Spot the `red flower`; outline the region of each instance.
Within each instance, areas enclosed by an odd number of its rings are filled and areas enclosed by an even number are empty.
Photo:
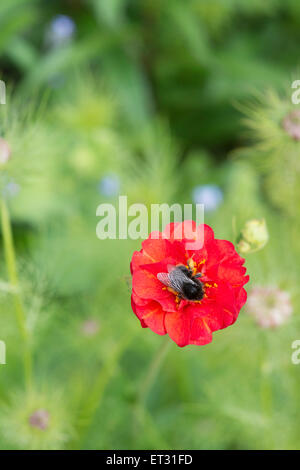
[[[172,340],[182,347],[190,344],[203,345],[212,341],[212,332],[232,325],[237,319],[240,310],[247,300],[247,294],[243,286],[249,281],[249,276],[245,276],[246,268],[242,266],[245,260],[239,256],[231,242],[224,240],[215,239],[213,230],[207,225],[201,225],[197,227],[195,221],[185,221],[181,223],[170,223],[163,232],[152,232],[147,240],[142,243],[142,250],[134,252],[131,263],[132,283],[132,308],[144,328],[148,327],[157,334],[162,335],[168,334]],[[192,295],[181,288],[183,279],[187,280],[187,286],[196,290]],[[200,246],[192,247],[196,240]],[[183,234],[179,240],[178,236],[183,229]],[[191,298],[198,300],[187,300]]]

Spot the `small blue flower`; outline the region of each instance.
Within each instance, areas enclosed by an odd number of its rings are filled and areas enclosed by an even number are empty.
[[[203,185],[197,186],[193,189],[192,196],[193,200],[195,204],[204,204],[204,209],[207,211],[214,211],[219,207],[223,200],[223,192],[217,185],[209,184],[207,185]]]
[[[11,198],[17,196],[21,189],[19,184],[12,180],[8,182],[3,189],[3,196],[7,198]]]
[[[66,43],[71,40],[75,33],[76,27],[75,23],[69,16],[63,15],[57,15],[52,21],[49,29],[47,35],[47,42],[54,46],[58,46]]]
[[[119,194],[120,190],[120,180],[118,176],[113,174],[111,174],[103,177],[100,181],[98,185],[98,189],[100,193],[104,196],[109,197],[117,196]]]

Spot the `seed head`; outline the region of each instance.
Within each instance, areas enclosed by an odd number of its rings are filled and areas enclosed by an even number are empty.
[[[43,409],[37,409],[29,418],[29,422],[32,427],[39,429],[44,431],[44,430],[48,429],[50,416],[47,410]]]
[[[258,286],[253,288],[248,297],[247,308],[247,312],[254,317],[258,325],[264,328],[274,328],[286,322],[288,318],[292,313],[293,311],[289,293],[276,287],[262,287]]]
[[[93,336],[97,334],[99,330],[99,324],[97,320],[93,319],[87,319],[83,324],[81,330],[84,335],[85,336],[89,336],[89,337]]]

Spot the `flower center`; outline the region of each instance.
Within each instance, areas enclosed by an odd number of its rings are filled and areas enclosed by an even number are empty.
[[[206,290],[212,288],[218,287],[216,283],[210,281],[208,282],[202,282],[205,280],[201,280],[203,274],[201,271],[202,266],[206,261],[204,258],[200,263],[196,264],[192,258],[189,258],[185,267],[187,272],[187,281],[189,282],[184,282],[180,291],[170,287],[166,289],[171,292],[175,295],[175,301],[178,309],[182,299],[186,301],[201,304],[202,300],[208,297]]]

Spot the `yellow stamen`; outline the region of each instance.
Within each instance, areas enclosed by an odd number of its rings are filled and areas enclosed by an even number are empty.
[[[191,257],[187,262],[188,266],[192,271],[192,275],[195,276],[197,273],[197,267],[193,259]]]
[[[205,287],[209,288],[213,288],[214,287],[215,288],[219,286],[215,283],[211,284],[207,282],[207,283],[204,284]]]
[[[180,294],[177,294],[175,300],[177,310],[178,310],[181,300],[180,296],[178,295]]]
[[[193,270],[195,265],[195,263],[193,259],[191,258],[190,257],[187,261],[187,264],[189,268]]]
[[[172,287],[167,287],[167,290],[172,293],[176,296],[178,296],[178,292],[171,288]]]

